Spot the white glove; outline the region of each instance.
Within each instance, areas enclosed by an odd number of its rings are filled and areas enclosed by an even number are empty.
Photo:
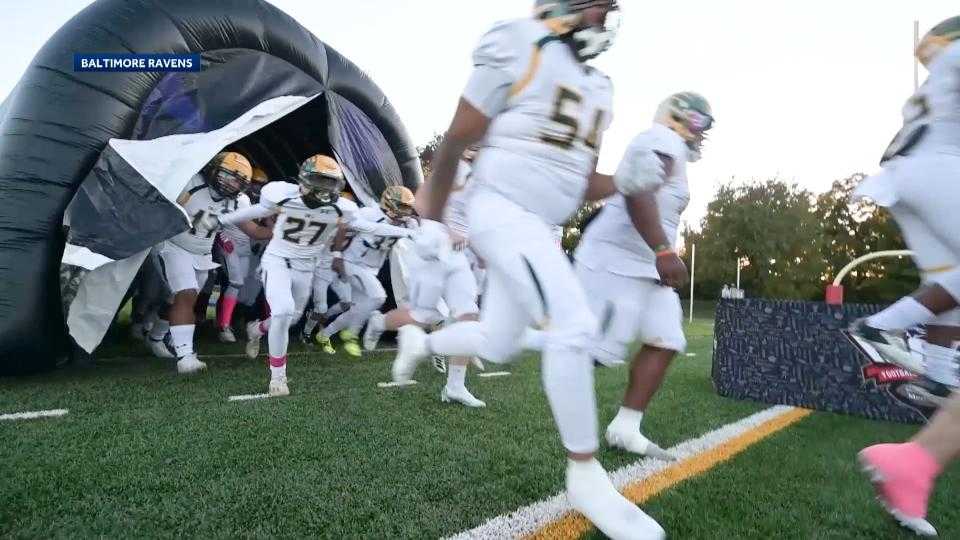
[[[446,226],[440,222],[424,219],[421,223],[419,229],[417,229],[413,239],[415,253],[421,258],[427,260],[443,259],[451,251],[451,245],[450,236]]]
[[[657,154],[649,149],[634,152],[625,159],[625,163],[619,168],[614,176],[614,183],[618,191],[624,195],[628,196],[652,189],[662,184],[665,180],[666,174],[663,162]]]

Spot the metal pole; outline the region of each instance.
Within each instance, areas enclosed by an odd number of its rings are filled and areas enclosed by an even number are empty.
[[[697,245],[693,244],[691,254],[690,288],[689,309],[689,320],[691,324],[693,321],[694,297],[694,286],[695,266],[696,250],[696,246]]]
[[[740,289],[740,261],[743,260],[739,257],[737,257],[737,291],[741,290]]]
[[[919,60],[914,53],[914,88],[916,92],[919,88]],[[920,40],[920,24],[918,20],[914,20],[914,51],[916,51],[919,46]]]

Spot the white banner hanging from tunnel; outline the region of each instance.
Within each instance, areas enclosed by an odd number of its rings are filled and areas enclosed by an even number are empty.
[[[144,141],[111,139],[109,144],[120,156],[167,199],[182,211],[176,201],[191,177],[225,147],[257,131],[302,107],[320,95],[307,96],[282,96],[262,102],[222,128],[205,133],[172,135]],[[61,262],[91,270],[82,279],[76,295],[70,305],[67,320],[70,334],[81,348],[90,353],[100,344],[148,252],[139,253],[122,261],[113,261],[83,248],[68,245]]]

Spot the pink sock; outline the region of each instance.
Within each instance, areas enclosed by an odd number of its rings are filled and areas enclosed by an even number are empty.
[[[286,374],[286,356],[276,358],[278,357],[269,357],[270,364],[271,378],[274,379],[281,379],[285,378]]]
[[[234,310],[237,303],[237,296],[223,295],[218,306],[217,319],[218,327],[222,329],[230,326]]]
[[[899,444],[882,444],[869,447],[861,452],[862,458],[879,473],[882,481],[878,486],[878,491],[888,505],[909,517],[922,518],[926,516],[929,495],[932,491],[935,478],[941,473],[942,467],[926,449],[914,442]]]

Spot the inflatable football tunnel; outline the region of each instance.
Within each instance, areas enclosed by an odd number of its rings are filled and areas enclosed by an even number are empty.
[[[399,118],[382,92],[362,71],[283,12],[262,0],[99,0],[71,19],[44,45],[0,109],[0,375],[30,373],[52,368],[67,354],[72,342],[88,352],[98,347],[150,247],[189,228],[186,215],[174,201],[191,176],[225,146],[241,152],[273,178],[294,176],[300,160],[322,151],[337,156],[360,203],[373,204],[386,185],[404,184],[414,189],[422,180],[417,154]],[[74,72],[74,53],[200,53],[203,65],[200,72]]]

